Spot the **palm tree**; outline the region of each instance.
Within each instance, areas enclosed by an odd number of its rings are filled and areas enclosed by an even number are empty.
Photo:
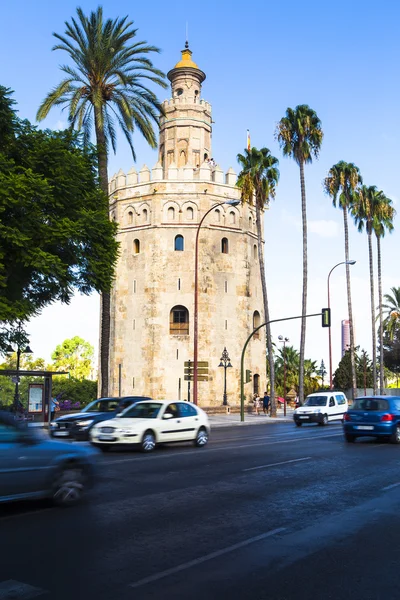
[[[274,366],[275,370],[276,379],[283,391],[284,369],[284,362],[286,366],[286,384],[287,390],[293,388],[297,390],[298,388],[299,362],[299,352],[292,346],[286,345],[285,350],[285,356],[284,354],[283,347],[279,348],[279,352],[276,357]]]
[[[270,321],[263,249],[262,226],[262,219],[265,207],[269,204],[270,198],[274,198],[277,183],[279,179],[278,159],[272,156],[268,148],[257,149],[253,147],[251,150],[245,149],[243,154],[238,154],[237,158],[242,168],[238,178],[238,184],[242,191],[242,200],[252,203],[255,199],[257,236],[258,240],[258,254],[263,296],[264,312],[266,327],[268,357],[270,381],[271,416],[276,417],[274,361],[273,348],[271,334]]]
[[[400,287],[391,287],[391,294],[385,294],[384,297],[386,304],[382,304],[382,308],[385,312],[385,319],[383,323],[384,332],[388,334],[390,340],[392,341],[396,332],[400,329]]]
[[[156,147],[156,139],[153,124],[157,124],[161,107],[154,92],[146,87],[147,80],[166,88],[164,73],[154,67],[147,55],[160,52],[158,48],[136,40],[137,29],[132,28],[133,22],[128,21],[128,17],[104,20],[102,7],[98,8],[86,17],[81,8],[77,9],[78,18],[65,23],[65,35],[53,34],[59,41],[52,50],[66,50],[74,66],[64,65],[60,68],[67,76],[45,97],[36,115],[39,122],[45,118],[52,107],[61,106],[68,109],[68,118],[71,127],[83,131],[84,140],[88,142],[94,127],[97,151],[100,188],[108,195],[108,177],[107,168],[109,147],[116,151],[116,123],[120,126],[131,149],[134,160],[136,159],[133,143],[133,130],[138,129],[152,148]],[[100,350],[101,396],[108,396],[108,377],[110,322],[110,290],[103,290],[101,312],[101,346]]]
[[[379,304],[378,308],[379,314],[379,336],[380,358],[379,364],[380,372],[379,376],[380,388],[380,393],[383,394],[384,388],[384,373],[383,350],[383,336],[384,332],[383,319],[382,292],[382,277],[381,244],[381,238],[384,237],[386,229],[390,234],[394,228],[393,221],[396,212],[392,204],[392,200],[383,195],[383,192],[374,215],[373,228],[376,236],[377,246],[378,289],[378,296]]]
[[[376,341],[374,287],[373,259],[372,238],[374,227],[375,216],[379,206],[384,197],[383,192],[379,191],[375,186],[366,186],[364,185],[359,188],[355,197],[355,201],[351,209],[352,214],[359,231],[362,232],[365,226],[368,238],[370,282],[371,315],[372,335],[372,360],[373,382],[373,394],[377,393],[376,347]]]
[[[333,205],[336,209],[337,203],[343,212],[344,227],[345,249],[346,273],[349,325],[350,341],[350,351],[352,378],[352,398],[356,398],[357,392],[356,370],[354,346],[354,333],[351,294],[349,257],[348,211],[354,201],[354,193],[358,186],[362,184],[362,178],[358,167],[351,163],[340,161],[332,167],[324,181],[324,190],[332,199]]]
[[[277,125],[276,136],[285,156],[292,157],[299,166],[300,170],[301,197],[302,209],[303,249],[303,281],[302,304],[302,315],[300,349],[299,380],[299,399],[302,404],[304,400],[304,360],[306,325],[307,297],[307,280],[308,276],[307,251],[307,228],[306,197],[304,167],[305,163],[311,163],[313,157],[318,158],[323,138],[323,133],[320,120],[314,110],[307,105],[299,105],[294,109],[288,108],[285,115]]]

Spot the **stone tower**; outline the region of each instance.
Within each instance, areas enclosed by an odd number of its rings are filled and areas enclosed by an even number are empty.
[[[243,345],[254,327],[264,322],[262,295],[259,270],[255,214],[253,207],[247,204],[234,207],[222,202],[241,199],[234,171],[230,168],[225,174],[216,163],[210,162],[212,129],[211,106],[201,98],[202,85],[207,75],[192,61],[192,54],[186,42],[181,59],[168,74],[173,97],[163,103],[164,114],[160,119],[160,129],[158,161],[151,171],[146,165],[137,173],[133,167],[126,175],[121,171],[110,180],[110,214],[119,224],[120,253],[111,300],[110,395],[144,395],[159,399],[188,399],[188,383],[184,378],[184,362],[193,359],[195,238],[199,230],[198,256],[198,360],[209,364],[208,380],[198,382],[198,401],[201,406],[221,406],[223,398],[224,369],[218,367],[225,346],[233,366],[227,370],[227,396],[230,406],[240,403],[240,361]],[[248,399],[256,389],[262,394],[266,386],[265,331],[261,329],[246,350],[245,367],[253,372],[253,381],[245,386]],[[199,229],[200,219],[215,204],[221,204],[209,213]]]

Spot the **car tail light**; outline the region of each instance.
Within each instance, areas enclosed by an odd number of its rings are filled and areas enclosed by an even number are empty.
[[[383,416],[382,414],[381,421],[384,422],[393,421],[393,415],[391,414],[384,414]]]
[[[343,416],[344,421],[350,421],[351,419],[350,415],[348,413],[344,413],[344,418]]]

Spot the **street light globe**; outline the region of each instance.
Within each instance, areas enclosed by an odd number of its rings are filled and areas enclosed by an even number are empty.
[[[242,202],[239,200],[228,200],[224,202],[226,203],[224,204],[227,204],[231,206],[236,206],[240,204]]]
[[[356,264],[356,261],[354,260],[349,260],[344,262],[347,264],[352,265]]]
[[[282,340],[284,339],[282,335],[279,335],[278,338],[280,341],[284,341]]]

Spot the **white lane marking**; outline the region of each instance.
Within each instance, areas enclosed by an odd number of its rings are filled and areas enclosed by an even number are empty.
[[[254,543],[273,536],[286,530],[286,528],[278,528],[248,539],[220,550],[211,553],[163,571],[142,579],[129,585],[129,587],[136,588],[153,582],[198,565],[247,546]]]
[[[383,488],[382,487],[382,491],[386,491],[394,488],[400,485],[400,482],[396,483],[390,485]]]
[[[286,464],[309,460],[313,457],[305,457],[303,458],[293,459],[291,460],[274,463],[259,466],[245,469],[243,469],[244,472],[267,468]]]
[[[221,446],[217,448],[204,448],[200,450],[178,452],[173,454],[147,456],[142,458],[136,457],[120,459],[109,461],[100,461],[98,465],[111,465],[121,463],[136,461],[140,462],[144,461],[153,460],[166,459],[170,460],[172,457],[186,455],[201,455],[222,450],[228,450],[262,446],[266,446],[299,441],[335,437],[343,435],[339,433],[337,434],[330,434],[283,440],[280,440],[272,442],[267,442],[252,444],[245,444],[230,446]]]

